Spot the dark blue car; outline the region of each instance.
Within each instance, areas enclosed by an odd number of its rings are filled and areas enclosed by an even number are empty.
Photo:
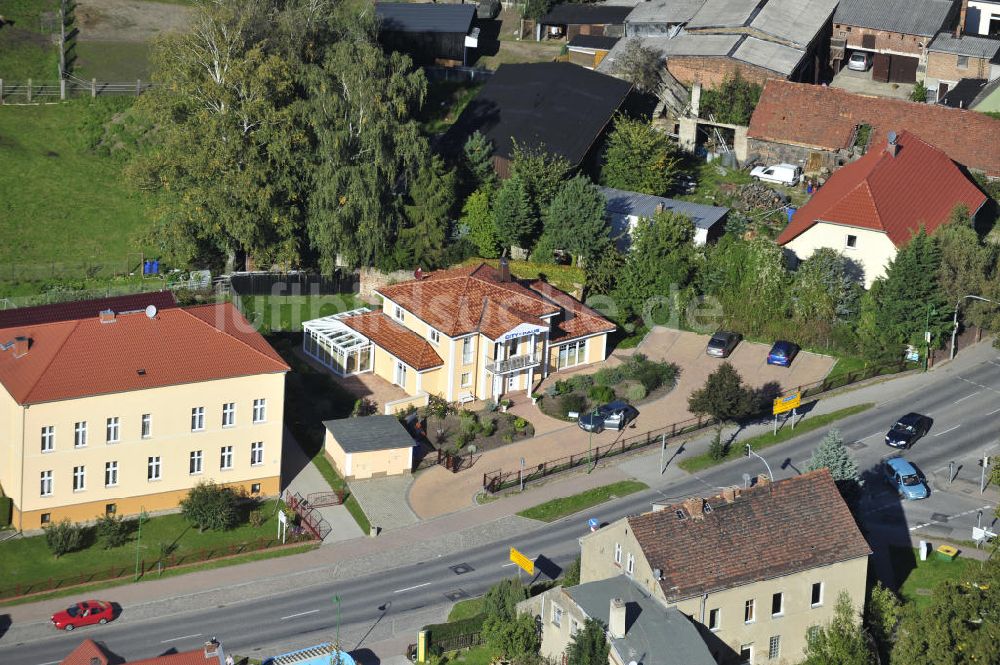
[[[799,350],[799,346],[789,341],[779,340],[774,343],[767,357],[767,364],[789,367]]]

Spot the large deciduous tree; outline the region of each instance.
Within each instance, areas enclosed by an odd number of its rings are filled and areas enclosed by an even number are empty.
[[[609,134],[601,174],[601,183],[614,188],[659,196],[668,194],[676,176],[680,161],[675,143],[664,133],[642,120],[619,115],[615,118],[613,131]]]
[[[707,251],[707,259],[700,272],[702,292],[715,297],[722,306],[726,325],[747,335],[760,336],[778,336],[783,321],[787,318],[787,287],[788,277],[781,248],[766,238],[758,237],[748,241],[727,235]]]
[[[732,364],[724,362],[709,375],[703,387],[692,392],[688,399],[688,408],[692,413],[716,419],[718,432],[726,423],[740,421],[753,413],[755,409],[755,393],[751,387],[744,385],[742,378]]]
[[[663,300],[672,296],[688,286],[694,274],[696,253],[693,244],[694,226],[689,217],[670,211],[655,212],[652,219],[640,219],[632,233],[632,246],[625,256],[624,266],[618,275],[616,288],[614,292],[616,303],[622,312],[632,316],[643,314],[663,305]],[[667,301],[667,307],[678,307],[679,303]]]
[[[620,56],[614,62],[617,75],[633,84],[637,90],[646,93],[656,93],[660,88],[663,82],[662,78],[664,69],[663,56],[659,50],[644,44],[640,38],[633,37],[627,41]]]
[[[841,253],[831,248],[820,248],[798,267],[793,276],[791,292],[791,305],[792,313],[805,337],[828,346],[837,327],[847,328],[857,318],[862,294],[862,269]]]
[[[588,263],[607,245],[608,233],[608,225],[606,213],[606,198],[585,176],[579,175],[564,182],[543,214],[544,234],[550,238],[556,247],[569,252]]]
[[[567,665],[605,665],[608,661],[610,646],[606,638],[606,632],[604,624],[596,619],[588,617],[583,626],[573,635],[567,648]]]
[[[802,665],[872,665],[874,658],[868,646],[867,636],[846,592],[842,592],[838,598],[833,619],[826,626],[813,626],[807,633],[806,657]]]
[[[468,239],[475,247],[480,257],[487,258],[498,258],[502,249],[502,243],[496,227],[490,205],[495,194],[491,186],[485,186],[472,193],[466,200],[463,206],[460,224],[464,227]]]

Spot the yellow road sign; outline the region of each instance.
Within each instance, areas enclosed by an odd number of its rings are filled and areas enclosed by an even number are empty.
[[[776,415],[798,408],[801,402],[801,392],[797,391],[774,399],[773,406],[773,415]]]
[[[534,561],[511,546],[510,551],[510,561],[518,566],[530,575],[533,575],[535,571],[535,566]]]

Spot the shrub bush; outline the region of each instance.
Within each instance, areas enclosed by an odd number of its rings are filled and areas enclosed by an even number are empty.
[[[594,384],[602,386],[614,386],[620,383],[627,378],[625,371],[624,366],[619,366],[615,367],[609,367],[603,368],[594,373],[593,378]]]
[[[573,390],[581,391],[585,391],[594,385],[594,380],[592,375],[588,374],[580,374],[572,377],[568,380]]]
[[[603,404],[614,400],[616,396],[614,390],[608,386],[593,386],[589,391],[589,398],[594,402]]]
[[[10,497],[0,496],[0,527],[5,527],[10,524],[12,515],[12,500]]]
[[[131,524],[125,521],[122,517],[112,514],[105,514],[98,518],[97,525],[97,533],[103,542],[105,549],[110,549],[124,545],[128,541],[128,536],[131,530]]]
[[[480,430],[480,426],[477,415],[470,411],[464,410],[459,413],[461,432],[465,435],[472,437]]]
[[[565,380],[557,380],[554,387],[555,395],[563,395],[573,391],[573,389],[569,381]]]
[[[525,429],[528,424],[526,420],[522,418],[518,417],[514,421],[514,428],[519,432]]]
[[[210,481],[199,483],[189,491],[187,497],[180,502],[181,512],[188,520],[202,532],[207,529],[222,530],[227,530],[236,526],[239,522],[238,497],[233,489]]]
[[[443,419],[454,412],[454,407],[442,397],[435,395],[431,395],[428,399],[428,404],[426,408],[428,414],[433,416],[439,419]]]
[[[631,403],[639,402],[647,396],[648,392],[643,384],[638,383],[629,385],[626,389],[625,394],[626,399]]]
[[[487,437],[492,436],[496,432],[497,426],[496,419],[491,418],[481,422],[481,431],[483,436]]]
[[[252,510],[249,514],[249,523],[252,527],[257,528],[261,528],[266,520],[266,518],[261,510]]]
[[[575,412],[580,413],[586,410],[587,402],[585,397],[577,393],[571,393],[560,396],[559,400],[559,407],[561,412],[564,416],[571,412]]]
[[[79,550],[83,547],[85,531],[84,527],[65,518],[60,521],[45,527],[44,528],[46,543],[53,556],[57,558],[61,555]]]

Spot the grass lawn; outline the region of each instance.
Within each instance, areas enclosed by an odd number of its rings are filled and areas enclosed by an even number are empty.
[[[4,0],[0,5],[0,13],[6,22],[0,29],[0,77],[9,83],[26,83],[29,77],[36,82],[58,82],[58,51],[50,36],[54,30],[58,30],[58,0]],[[55,17],[43,31],[42,15],[52,11]]]
[[[44,536],[11,539],[0,544],[0,569],[4,569],[3,588],[29,585],[52,579],[56,580],[98,573],[105,574],[112,569],[128,572],[134,570],[137,532],[133,532],[129,542],[121,547],[106,550],[96,538],[91,537],[85,549],[56,558],[49,552]],[[147,566],[156,561],[164,554],[169,553],[176,559],[207,549],[217,549],[219,557],[225,555],[224,549],[230,546],[266,538],[273,538],[276,530],[275,500],[262,503],[260,509],[267,519],[262,526],[254,527],[247,522],[229,531],[206,531],[202,533],[190,525],[182,515],[176,514],[155,517],[143,522],[141,536],[141,557]]]
[[[536,279],[543,276],[548,283],[565,292],[570,293],[575,292],[576,286],[585,284],[585,275],[583,269],[575,266],[533,263],[529,261],[511,260],[510,269],[513,276],[522,279]],[[462,265],[478,264],[484,262],[495,267],[500,263],[498,259],[471,258],[465,261]]]
[[[95,277],[126,269],[127,254],[141,248],[136,236],[148,228],[151,204],[123,182],[120,165],[110,158],[96,155],[82,148],[79,137],[82,107],[91,100],[81,99],[61,104],[37,106],[0,106],[0,190],[3,194],[3,203],[0,207],[0,235],[6,239],[0,246],[0,282],[43,280],[65,276],[77,278]]]
[[[684,459],[678,465],[687,472],[697,472],[716,465],[724,463],[745,455],[745,445],[750,444],[757,451],[786,441],[803,434],[828,426],[836,421],[865,411],[873,407],[875,403],[866,403],[849,407],[825,414],[805,418],[797,424],[794,431],[788,423],[780,429],[776,435],[770,432],[760,435],[736,441],[729,449],[724,457],[718,460],[713,459],[708,452]]]
[[[900,594],[905,602],[912,605],[916,610],[921,610],[930,604],[935,587],[943,581],[959,579],[969,567],[976,564],[975,560],[964,558],[960,555],[952,561],[943,561],[936,558],[936,553],[932,552],[926,561],[920,561],[916,549],[892,546],[890,550],[890,557],[897,580]]]
[[[358,308],[368,305],[352,294],[335,294],[337,295],[301,296],[245,296],[241,298],[244,313],[251,322],[259,322],[261,332],[301,332],[304,321]]]
[[[423,107],[418,115],[418,119],[424,132],[430,135],[442,133],[452,125],[470,101],[478,92],[482,85],[455,81],[437,81],[428,84],[428,94]]]
[[[449,613],[447,621],[452,622],[476,616],[482,613],[484,598],[480,597],[467,599],[456,602]]]
[[[150,78],[150,64],[149,60],[151,44],[144,42],[104,41],[78,41],[75,45],[75,59],[73,63],[73,74],[78,77],[87,81],[94,78],[102,82],[131,83],[139,79],[146,81]]]
[[[614,498],[619,498],[648,488],[647,484],[639,481],[631,480],[626,480],[588,490],[571,496],[554,499],[517,513],[520,516],[547,522],[551,522],[563,517],[594,506]]]
[[[494,662],[491,651],[485,646],[481,646],[457,652],[449,652],[446,656],[446,660],[442,658],[441,662],[453,663],[457,665],[489,665]]]

